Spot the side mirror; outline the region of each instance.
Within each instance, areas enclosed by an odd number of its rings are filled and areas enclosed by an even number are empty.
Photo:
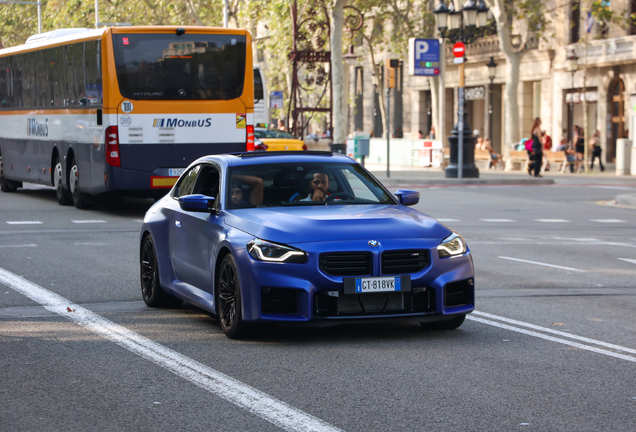
[[[395,192],[395,194],[401,204],[405,206],[411,206],[416,204],[419,202],[420,194],[418,191],[400,189]]]
[[[186,195],[178,198],[179,204],[182,210],[186,211],[195,212],[212,212],[214,206],[215,198],[204,195],[198,194],[192,195]]]

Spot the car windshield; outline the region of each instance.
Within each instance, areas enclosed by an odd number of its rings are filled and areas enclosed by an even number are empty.
[[[262,201],[256,207],[267,207],[327,205],[397,204],[396,200],[359,164],[351,163],[317,163],[302,162],[298,163],[264,164],[236,167],[228,172],[226,208],[233,209],[248,207],[253,189],[244,179],[262,179],[263,187]]]
[[[295,139],[295,137],[289,133],[285,131],[271,130],[255,130],[254,134],[256,138],[267,138],[290,139]]]

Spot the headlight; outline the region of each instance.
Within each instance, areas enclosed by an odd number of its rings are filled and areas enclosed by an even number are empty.
[[[260,261],[273,262],[298,263],[306,263],[306,254],[304,251],[284,245],[274,243],[259,239],[254,239],[247,244],[247,249],[250,255],[255,259]]]
[[[441,258],[454,256],[464,254],[467,250],[466,244],[463,238],[458,233],[454,232],[452,234],[443,240],[437,248],[438,250],[438,256]]]

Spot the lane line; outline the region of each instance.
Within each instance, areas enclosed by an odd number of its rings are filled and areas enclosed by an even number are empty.
[[[634,354],[636,354],[636,349],[633,349],[617,345],[596,340],[548,328],[539,326],[524,322],[478,311],[471,313],[488,318],[497,320],[520,326],[529,328],[577,340],[602,346],[616,350]]]
[[[582,272],[586,272],[588,271],[568,267],[560,266],[544,263],[533,261],[520,259],[509,257],[499,256],[498,258],[506,260],[508,260],[526,263],[543,266],[554,268],[562,269],[571,271]]]
[[[436,220],[440,222],[460,222],[460,220],[458,219],[444,218],[440,218]]]
[[[28,225],[43,224],[43,222],[39,221],[8,221],[5,223],[12,225]]]
[[[480,221],[489,222],[495,222],[508,223],[515,222],[515,220],[507,219],[480,219]]]
[[[614,219],[590,219],[590,221],[600,223],[622,223],[626,222],[624,220]]]
[[[562,219],[536,219],[534,220],[538,222],[549,223],[567,223],[571,222],[570,220]]]
[[[620,359],[630,361],[636,363],[636,357],[613,352],[599,348],[593,347],[579,343],[558,338],[512,326],[468,315],[466,318],[467,319],[485,324],[520,333],[546,340],[574,347]]]
[[[560,240],[576,241],[583,242],[600,242],[601,240],[593,238],[571,238],[557,237],[553,237],[553,239]]]
[[[313,416],[291,406],[233,378],[127,329],[92,312],[38,285],[16,275],[0,267],[0,283],[24,295],[48,309],[138,355],[210,392],[287,431],[337,432],[341,430]]]
[[[636,264],[636,259],[621,258],[617,258],[620,260],[634,264]]]
[[[108,245],[107,243],[99,242],[86,242],[82,243],[74,243],[74,245],[79,246],[103,246]]]
[[[82,224],[99,223],[106,223],[106,221],[104,220],[72,220],[72,223],[78,224]]]
[[[21,245],[0,245],[0,248],[14,248],[31,247],[37,247],[37,245],[33,244],[25,244]]]

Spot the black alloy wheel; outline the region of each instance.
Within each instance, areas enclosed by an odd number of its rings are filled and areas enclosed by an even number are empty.
[[[56,156],[54,162],[53,183],[56,191],[56,195],[59,205],[69,205],[73,203],[72,197],[69,191],[63,187],[63,178],[64,174],[61,162],[59,156]]]
[[[239,339],[244,338],[250,335],[250,330],[249,325],[242,320],[240,283],[235,261],[232,255],[228,254],[224,258],[220,266],[216,287],[216,291],[217,313],[222,329],[226,336],[232,339]]]
[[[0,190],[3,192],[14,192],[18,189],[14,182],[11,181],[4,178],[3,173],[3,168],[2,155],[0,151]]]
[[[69,174],[69,180],[68,182],[73,202],[76,208],[81,209],[88,209],[92,207],[92,205],[87,199],[85,194],[80,192],[80,178],[79,171],[75,156],[73,156],[71,167]]]
[[[429,330],[453,330],[458,328],[462,325],[465,320],[466,315],[464,314],[456,315],[456,316],[449,320],[434,322],[422,322],[420,323],[423,328]]]
[[[182,304],[182,300],[176,298],[168,294],[161,288],[159,278],[159,271],[155,247],[151,237],[148,235],[143,238],[140,259],[140,276],[142,296],[147,306],[152,307],[177,307]]]

